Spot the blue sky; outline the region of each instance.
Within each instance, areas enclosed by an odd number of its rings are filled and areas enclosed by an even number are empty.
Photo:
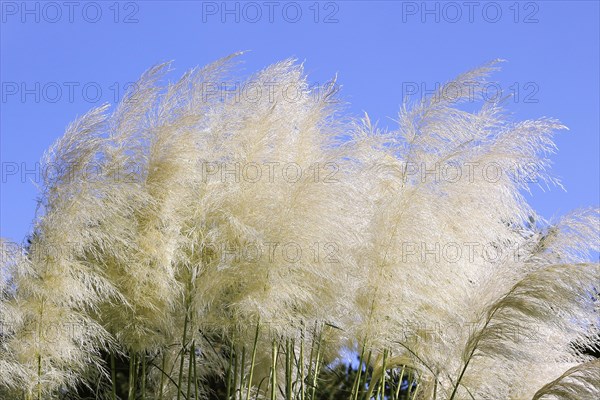
[[[493,78],[503,93],[519,94],[506,104],[515,119],[549,116],[559,118],[571,131],[559,133],[556,140],[559,150],[554,157],[554,174],[562,179],[566,192],[557,188],[544,192],[534,188],[531,203],[545,217],[558,216],[576,207],[599,205],[599,132],[599,70],[600,13],[598,1],[417,2],[405,1],[282,1],[232,2],[168,1],[24,2],[3,1],[1,5],[1,132],[2,188],[0,198],[1,236],[19,242],[30,231],[36,205],[38,172],[31,172],[47,147],[62,134],[68,123],[98,104],[117,101],[127,83],[136,80],[147,67],[162,61],[175,60],[172,79],[195,65],[203,65],[238,50],[252,50],[243,56],[242,70],[248,74],[289,56],[304,62],[310,81],[324,83],[337,73],[344,100],[349,101],[348,113],[359,114],[366,110],[373,119],[391,128],[407,88],[430,89],[464,71],[498,57],[508,60]]]

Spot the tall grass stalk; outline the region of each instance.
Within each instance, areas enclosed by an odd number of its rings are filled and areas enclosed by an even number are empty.
[[[387,363],[386,365],[388,355],[388,351],[386,348],[384,351],[382,363],[382,371],[381,386],[382,400],[384,396],[385,397],[386,374],[387,368]]]
[[[110,361],[111,383],[111,390],[112,400],[117,400],[116,387],[117,383],[116,376],[116,369],[115,356],[114,351],[110,350]]]
[[[166,373],[165,374],[166,356],[166,350],[163,350],[161,360],[160,376],[159,391],[159,400],[163,400],[164,386],[164,380]]]
[[[129,373],[128,400],[135,400],[136,395],[137,377],[137,371],[138,367],[137,358],[137,354],[131,351],[129,359]]]
[[[352,400],[357,400],[359,395],[360,389],[360,385],[362,373],[364,357],[366,348],[365,344],[363,344],[361,350],[358,360],[358,367],[357,372],[354,379],[351,396]]]
[[[193,371],[194,391],[194,398],[197,399],[199,398],[199,386],[197,370],[197,364],[196,353],[195,348],[192,354],[193,360]]]
[[[245,399],[243,397],[244,392],[246,389],[245,383],[247,379],[245,372],[246,358],[246,349],[244,345],[242,348],[242,354],[241,359],[240,370],[239,389],[238,388],[237,392],[239,395],[239,399],[241,400]],[[248,395],[249,394],[247,394],[246,399]]]
[[[322,331],[320,331],[318,336],[316,340],[317,344],[316,357],[315,357],[313,373],[312,374],[311,395],[310,399],[312,400],[316,399],[317,387],[318,383],[318,379],[321,368],[322,360],[321,361],[322,351],[321,343],[322,335]],[[311,359],[312,361],[312,356]]]
[[[274,339],[272,342],[272,350],[271,367],[271,371],[270,376],[271,374],[270,391],[271,394],[270,399],[273,400],[277,400],[277,393],[278,389],[277,382],[277,369],[278,351],[279,345],[278,341]]]
[[[140,390],[141,392],[141,399],[144,400],[146,399],[146,372],[147,360],[147,356],[144,352],[141,355],[141,386]]]
[[[193,357],[194,347],[194,343],[192,340],[191,346],[189,352],[188,361],[187,384],[186,399],[190,399],[192,385],[192,381],[194,381],[195,377],[193,373]]]
[[[254,369],[256,360],[256,355],[258,346],[260,327],[260,320],[257,320],[256,327],[253,344],[252,345],[252,354],[251,358],[249,375],[247,385],[246,400],[250,400],[250,392],[253,380]]]
[[[226,400],[230,400],[231,396],[232,386],[235,391],[236,386],[235,377],[237,373],[237,368],[234,360],[236,357],[236,352],[235,354],[233,339],[229,344],[228,355],[229,353],[228,361],[228,365],[226,379]]]
[[[304,367],[305,363],[304,356],[304,331],[305,330],[301,329],[300,336],[300,347],[299,354],[298,371],[299,378],[300,388],[299,387],[300,400],[305,400],[305,384]]]
[[[398,400],[399,398],[399,394],[402,386],[404,375],[405,367],[403,364],[401,370],[398,380],[398,383],[396,388],[394,392],[393,393],[393,400]]]
[[[293,352],[293,341],[290,339],[286,339],[285,354],[285,400],[292,400],[293,388],[293,381],[292,368],[295,356]]]

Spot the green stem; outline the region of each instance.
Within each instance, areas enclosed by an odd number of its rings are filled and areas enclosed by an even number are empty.
[[[234,345],[232,343],[232,353],[234,358],[233,360],[234,364],[233,369],[233,379],[232,388],[234,392],[233,395],[234,400],[238,400],[238,393],[239,391],[237,386],[238,374],[238,369],[239,361],[237,352],[235,349]],[[242,359],[244,356],[244,348],[242,348]],[[240,372],[240,377],[241,375],[244,372]],[[241,384],[240,387],[241,389]]]
[[[192,354],[193,358],[193,365],[194,385],[194,391],[195,399],[198,399],[198,390],[199,392],[198,384],[196,356],[195,348]]]
[[[193,357],[194,347],[194,341],[192,341],[192,343],[188,359],[188,370],[187,385],[186,398],[188,399],[190,398],[191,390],[192,372],[191,374],[192,368]]]
[[[249,400],[250,398],[250,389],[252,385],[253,375],[256,355],[258,339],[260,326],[260,318],[257,322],[256,330],[253,345],[251,361],[249,377],[247,388],[247,392],[246,399]]]
[[[321,350],[321,338],[322,332],[320,332],[318,337],[317,340],[317,349],[315,361],[315,365],[312,377],[312,379],[311,400],[315,400],[316,396],[315,397],[316,388],[318,381],[317,381],[320,370],[320,361],[322,353]]]
[[[38,396],[38,400],[42,400],[41,393],[41,386],[42,366],[42,360],[41,355],[42,354],[38,353],[37,360],[38,365],[38,369],[37,373],[38,375],[37,390]]]
[[[112,400],[116,400],[117,399],[116,394],[116,370],[114,353],[111,349],[110,353],[111,371],[111,386]]]
[[[271,379],[271,400],[276,400],[277,388],[277,378],[276,380],[277,371],[276,364],[277,366],[278,345],[277,341],[273,339],[272,350],[272,356]]]
[[[164,379],[165,375],[164,373],[161,374],[160,385],[159,396],[159,400],[163,400],[164,383]],[[166,350],[163,350],[162,359],[161,370],[164,371],[166,362]]]
[[[186,297],[186,302],[185,306],[186,310],[185,314],[183,331],[182,340],[182,348],[180,361],[178,381],[178,387],[177,400],[180,400],[181,396],[181,389],[183,373],[184,363],[184,359],[186,346],[187,336],[187,330],[189,319],[189,297]]]
[[[412,399],[413,400],[415,400],[417,398],[417,394],[419,390],[420,386],[420,385],[418,382],[417,385],[413,394]]]
[[[233,374],[233,360],[235,356],[234,349],[233,340],[232,342],[229,349],[229,355],[228,366],[227,375],[226,382],[227,380],[226,391],[226,400],[229,400],[231,395],[231,389]]]
[[[135,352],[130,355],[129,366],[129,383],[128,400],[135,400],[136,388],[136,381],[137,359]]]
[[[405,365],[403,365],[402,368],[399,378],[397,387],[394,393],[394,395],[393,400],[398,400],[399,396],[400,389],[402,385],[405,367]]]
[[[369,373],[369,368],[372,355],[372,350],[370,350],[366,361],[365,366],[364,380],[360,386],[362,388],[364,388],[366,386]]]
[[[356,400],[358,399],[358,395],[361,377],[363,360],[365,351],[365,346],[363,343],[362,347],[361,352],[359,359],[359,363],[357,372],[354,380],[352,389],[351,398],[352,400]]]
[[[305,400],[304,376],[304,333],[302,330],[300,340],[301,340],[300,345],[299,365],[300,381],[300,400]]]
[[[286,353],[285,357],[286,373],[286,393],[285,400],[292,400],[292,352],[293,344],[290,339],[286,339]]]
[[[311,343],[309,357],[308,369],[307,373],[307,377],[312,378],[313,374],[313,359],[317,334],[317,326],[315,322],[315,327],[313,330]]]
[[[438,380],[436,375],[436,378],[434,382],[433,399],[433,400],[437,400],[437,392]]]
[[[39,345],[38,344],[37,354],[37,362],[38,366],[37,371],[37,394],[38,400],[42,400],[42,386],[41,382],[42,372],[42,357]],[[38,327],[38,335],[37,337],[38,343],[42,341],[42,320],[44,309],[44,300],[42,300],[40,305]]]
[[[245,373],[245,369],[246,349],[244,345],[242,348],[242,353],[240,369],[240,376],[239,395],[239,399],[242,400],[242,397],[245,386],[245,382],[246,378]]]
[[[142,353],[142,357],[141,386],[141,400],[145,400],[146,394],[146,361],[147,363],[145,352],[143,355]]]
[[[381,384],[381,388],[382,398],[386,397],[385,396],[385,392],[386,374],[386,365],[388,353],[388,350],[384,350],[383,360],[382,373]]]

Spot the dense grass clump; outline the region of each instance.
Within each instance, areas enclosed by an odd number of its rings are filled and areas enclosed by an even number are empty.
[[[27,244],[18,249],[4,242],[0,280],[0,399],[106,398],[149,399],[452,399],[594,399],[600,397],[600,365],[592,354],[600,344],[600,266],[590,260],[599,249],[599,210],[577,210],[556,221],[543,221],[521,195],[532,184],[558,184],[548,173],[554,131],[566,128],[553,118],[510,122],[499,104],[482,99],[479,111],[465,111],[461,104],[473,100],[473,90],[455,91],[451,88],[483,85],[495,62],[457,77],[432,96],[402,107],[396,131],[378,129],[368,116],[353,118],[343,115],[335,83],[311,87],[301,66],[290,59],[271,66],[231,88],[233,56],[188,72],[175,83],[160,84],[170,64],[157,65],[146,72],[111,113],[104,105],[75,120],[44,156],[45,181],[40,196],[40,211]],[[341,353],[358,355],[356,364],[344,364]]]

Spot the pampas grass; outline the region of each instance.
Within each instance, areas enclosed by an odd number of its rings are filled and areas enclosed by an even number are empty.
[[[589,260],[598,249],[598,210],[577,210],[556,221],[543,221],[521,195],[531,184],[561,185],[549,172],[553,132],[566,128],[553,118],[511,122],[505,117],[501,102],[485,102],[480,110],[469,113],[460,106],[468,97],[450,98],[444,95],[453,85],[482,84],[497,67],[498,60],[455,78],[432,96],[400,109],[398,130],[381,130],[367,116],[357,120],[343,116],[335,84],[311,87],[301,65],[288,59],[249,77],[246,84],[224,91],[222,83],[234,77],[236,54],[199,69],[186,72],[178,81],[162,85],[170,62],[148,69],[110,114],[108,105],[97,108],[75,121],[45,155],[44,164],[51,167],[41,194],[40,209],[28,247],[3,254],[0,306],[1,321],[0,392],[4,398],[31,399],[58,398],[84,385],[97,397],[138,399],[251,398],[317,399],[324,388],[320,380],[345,347],[353,350],[360,358],[349,396],[353,399],[514,399],[595,398],[599,390],[597,362],[583,352],[599,346],[599,266]],[[115,360],[127,360],[129,369],[125,381],[116,374]],[[55,329],[50,341],[45,331],[58,322],[81,329]],[[125,382],[126,394],[117,389]]]

